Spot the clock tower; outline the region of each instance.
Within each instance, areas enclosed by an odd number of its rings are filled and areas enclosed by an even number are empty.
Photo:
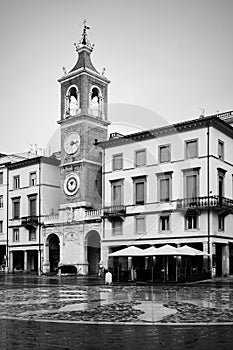
[[[87,32],[90,28],[86,24],[84,20],[83,32],[79,43],[75,45],[78,57],[75,65],[68,73],[63,68],[64,74],[59,80],[61,87],[61,116],[58,122],[61,127],[61,204],[60,209],[74,208],[96,208],[101,207],[102,201],[102,178],[101,176],[102,154],[96,143],[107,139],[107,128],[109,124],[107,117],[108,89],[109,80],[104,75],[104,68],[102,73],[98,72],[92,63],[91,58],[91,54],[95,45],[91,45],[87,37]]]

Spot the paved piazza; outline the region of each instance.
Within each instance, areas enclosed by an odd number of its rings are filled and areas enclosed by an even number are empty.
[[[0,315],[2,319],[40,320],[91,323],[113,323],[120,324],[124,323],[135,324],[204,324],[208,323],[219,324],[223,323],[227,325],[233,324],[233,284],[220,284],[164,285],[119,285],[105,286],[102,281],[87,280],[74,277],[48,277],[32,278],[20,276],[10,277],[0,276]]]

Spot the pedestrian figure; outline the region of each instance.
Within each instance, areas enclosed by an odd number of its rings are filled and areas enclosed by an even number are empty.
[[[112,273],[108,271],[105,275],[105,284],[110,284],[108,285],[112,284]]]

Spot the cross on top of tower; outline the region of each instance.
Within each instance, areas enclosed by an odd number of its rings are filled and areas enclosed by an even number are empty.
[[[83,45],[87,45],[88,42],[87,37],[87,29],[90,29],[90,27],[86,25],[87,22],[85,18],[83,21],[83,29],[81,42]]]
[[[94,43],[92,46],[91,44],[87,37],[87,30],[90,30],[90,28],[91,27],[87,26],[87,22],[85,18],[83,21],[83,28],[80,41],[79,40],[78,44],[75,43],[76,50],[77,52],[79,48],[85,46],[92,50],[94,46]]]

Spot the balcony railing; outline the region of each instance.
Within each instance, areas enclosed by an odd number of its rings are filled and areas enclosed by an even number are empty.
[[[205,209],[209,208],[218,209],[233,210],[233,200],[228,198],[222,197],[220,197],[216,195],[213,196],[209,196],[208,200],[208,196],[198,197],[179,199],[177,201],[177,209]]]
[[[104,207],[103,212],[104,216],[108,217],[109,218],[121,218],[125,216],[126,214],[126,206],[122,205],[116,205],[114,206]]]
[[[22,226],[23,226],[28,229],[32,228],[36,228],[37,227],[39,223],[38,216],[26,216],[28,217],[23,217],[21,218],[21,222]]]

